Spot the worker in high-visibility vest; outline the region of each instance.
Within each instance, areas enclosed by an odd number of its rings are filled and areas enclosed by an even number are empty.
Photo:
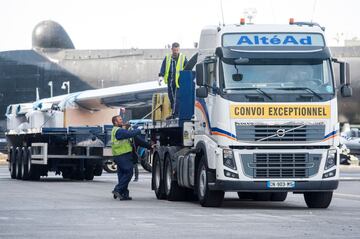
[[[130,140],[134,137],[141,134],[141,130],[139,129],[129,130],[129,125],[123,123],[123,120],[121,116],[117,115],[112,118],[113,128],[111,133],[112,153],[114,157],[114,161],[117,165],[118,184],[117,184],[112,192],[115,199],[118,198],[121,200],[133,200],[129,195],[128,185],[133,175],[133,148],[132,144]]]
[[[159,85],[163,81],[168,87],[168,96],[171,104],[172,114],[172,118],[176,118],[178,114],[178,110],[176,99],[176,94],[177,90],[180,86],[179,81],[180,71],[182,71],[187,63],[186,56],[180,52],[180,46],[178,42],[173,42],[171,49],[172,53],[166,55],[162,63],[159,75]]]

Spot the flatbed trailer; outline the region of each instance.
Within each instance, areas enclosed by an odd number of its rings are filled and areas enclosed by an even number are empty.
[[[43,128],[35,132],[17,133],[7,133],[6,137],[9,144],[8,157],[10,174],[12,178],[27,180],[30,179],[37,180],[42,176],[47,176],[49,171],[53,171],[57,174],[62,174],[63,178],[83,180],[81,179],[91,180],[96,176],[101,176],[104,160],[103,153],[104,147],[109,144],[111,127],[102,127],[79,127],[57,128]]]

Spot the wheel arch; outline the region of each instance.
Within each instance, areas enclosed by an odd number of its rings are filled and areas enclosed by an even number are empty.
[[[208,172],[207,174],[210,182],[214,182],[216,179],[216,169],[210,168],[209,165],[208,151],[207,150],[206,143],[203,141],[199,141],[196,146],[196,148],[198,152],[196,155],[195,164],[196,172],[198,171],[200,160],[203,159]],[[195,185],[197,185],[197,177],[195,177]]]
[[[199,163],[202,158],[204,158],[206,166],[207,168],[208,166],[207,151],[206,146],[204,141],[199,141],[196,146],[197,153],[196,154],[195,163],[195,167],[198,168]]]

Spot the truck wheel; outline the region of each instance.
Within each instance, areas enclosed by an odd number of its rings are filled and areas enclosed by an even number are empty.
[[[22,177],[22,152],[20,148],[18,146],[16,149],[16,177],[17,179],[21,179]]]
[[[27,149],[23,147],[22,150],[22,179],[24,180],[28,180],[30,178],[29,171],[29,159],[27,155]]]
[[[16,151],[13,149],[11,149],[10,152],[10,175],[12,179],[16,179]]]
[[[213,191],[209,190],[208,185],[208,179],[207,172],[208,172],[204,159],[201,159],[199,164],[197,176],[197,192],[200,204],[204,207],[218,207],[221,205],[224,198],[224,191]]]
[[[193,189],[191,189],[187,188],[186,191],[186,200],[189,201],[193,201],[191,202],[195,201],[198,201],[198,198]]]
[[[104,167],[103,167],[106,172],[111,173],[116,173],[117,171],[117,166],[115,162],[111,159],[107,160],[104,164]]]
[[[186,192],[185,188],[179,186],[177,182],[172,180],[172,174],[173,168],[172,170],[171,160],[169,155],[167,155],[165,159],[165,185],[164,183],[165,188],[165,192],[166,196],[169,201],[181,201],[186,199]]]
[[[154,155],[153,166],[152,177],[155,193],[157,199],[166,199],[166,195],[164,191],[164,183],[162,175],[161,165],[160,158],[158,154],[156,154]]]
[[[333,192],[331,191],[329,192],[308,192],[304,193],[304,198],[308,208],[326,208],[330,205],[332,198]]]
[[[276,193],[271,193],[271,201],[274,201],[281,202],[286,200],[287,196],[288,193],[286,192],[278,192]]]

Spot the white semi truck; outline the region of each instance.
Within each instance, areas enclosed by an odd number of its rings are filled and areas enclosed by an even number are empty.
[[[287,25],[260,25],[246,24],[208,27],[202,30],[199,45],[199,51],[189,62],[196,62],[196,71],[182,71],[177,99],[179,110],[179,117],[171,120],[154,121],[145,127],[149,137],[159,145],[153,156],[152,187],[158,199],[183,200],[197,196],[202,206],[221,206],[225,192],[237,192],[240,198],[259,200],[284,201],[288,192],[304,195],[305,202],[309,208],[327,208],[331,202],[334,189],[338,188],[339,174],[339,130],[337,100],[337,89],[341,92],[342,97],[349,97],[352,93],[349,80],[349,68],[347,63],[333,59],[325,41],[324,28],[315,23],[297,22],[292,21]],[[335,85],[334,76],[334,63],[339,64],[340,70],[340,85]]]

